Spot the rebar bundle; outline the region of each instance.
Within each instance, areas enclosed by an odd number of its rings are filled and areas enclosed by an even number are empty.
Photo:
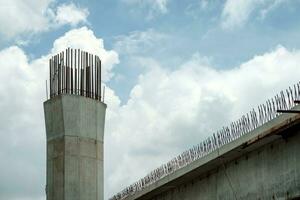
[[[299,103],[300,93],[300,83],[296,83],[293,87],[290,87],[284,91],[282,91],[274,97],[268,100],[263,104],[259,105],[257,109],[253,109],[239,119],[227,126],[217,131],[205,140],[182,153],[165,164],[150,172],[148,175],[122,190],[122,191],[110,198],[110,200],[121,200],[136,193],[136,192],[141,191],[145,188],[179,169],[180,169],[212,152],[220,147],[229,143],[252,131],[268,122],[281,114],[276,111],[285,111],[290,109],[295,106],[295,101]]]
[[[101,61],[98,56],[86,52],[79,49],[75,49],[67,48],[66,50],[54,56],[49,60],[50,78],[49,89],[50,87],[50,98],[54,97],[61,94],[70,94],[83,96],[97,100],[101,101]]]

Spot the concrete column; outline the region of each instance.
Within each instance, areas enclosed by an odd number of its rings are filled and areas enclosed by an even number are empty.
[[[52,98],[44,103],[44,107],[47,139],[47,175],[46,192],[47,200],[103,200],[103,148],[104,128],[106,105],[102,102],[81,96],[64,94]]]

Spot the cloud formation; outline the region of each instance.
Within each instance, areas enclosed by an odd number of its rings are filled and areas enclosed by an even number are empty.
[[[232,29],[243,26],[247,22],[254,11],[258,10],[260,14],[260,17],[264,18],[267,14],[269,12],[279,5],[284,2],[286,2],[289,0],[227,0],[224,5],[223,12],[222,10],[221,20],[222,20],[221,24],[224,29]]]
[[[56,12],[55,21],[58,25],[70,24],[73,26],[74,26],[80,23],[85,23],[87,22],[87,18],[89,14],[89,13],[88,9],[84,8],[77,7],[74,3],[69,3],[71,4],[63,4],[58,7]]]
[[[7,40],[21,35],[28,34],[32,34],[45,31],[62,25],[69,24],[74,26],[80,23],[87,23],[88,10],[85,8],[81,8],[72,3],[69,4],[55,5],[53,0],[43,0],[39,1],[33,0],[12,0],[8,1],[0,1],[0,25],[1,23],[0,35],[4,36]]]
[[[169,37],[168,35],[158,32],[152,29],[150,29],[146,31],[134,31],[130,33],[127,35],[122,35],[115,37],[116,41],[114,45],[114,49],[115,49],[121,54],[132,54],[130,55],[137,54],[142,54],[145,52],[149,53],[148,52],[149,50],[154,51],[157,47],[156,48],[157,43],[161,42]]]
[[[42,60],[29,62],[27,56],[19,47],[13,46],[0,51],[0,59],[1,71],[0,78],[2,82],[0,86],[0,103],[1,117],[0,128],[1,148],[0,159],[2,160],[0,168],[1,171],[0,176],[0,199],[19,199],[27,197],[35,199],[41,199],[41,191],[44,191],[44,178],[41,173],[45,173],[44,163],[45,143],[44,138],[42,133],[44,132],[41,100],[44,99],[44,82],[40,75],[44,73],[45,68],[41,68],[39,64]]]

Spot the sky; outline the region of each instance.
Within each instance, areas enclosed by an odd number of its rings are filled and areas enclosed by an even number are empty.
[[[103,83],[106,87],[105,102],[107,106],[104,152],[105,194],[106,199],[188,148],[199,143],[208,136],[274,95],[278,92],[299,81],[300,70],[300,0],[165,0],[81,0],[75,1],[47,0],[0,0],[0,200],[45,200],[46,162],[46,137],[44,121],[43,103],[46,99],[45,81],[48,77],[48,58],[68,47],[79,48],[98,55],[103,63]]]

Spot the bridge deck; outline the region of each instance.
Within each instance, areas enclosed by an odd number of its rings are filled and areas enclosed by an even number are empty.
[[[145,189],[125,198],[127,200],[136,200],[134,199],[145,200],[150,199],[159,194],[188,182],[192,181],[195,177],[200,178],[206,176],[221,165],[228,162],[240,157],[262,146],[282,137],[285,137],[286,131],[285,130],[293,128],[299,128],[300,124],[300,114],[283,114],[243,136],[221,147],[209,154],[201,158],[165,177],[151,185],[145,188]],[[300,111],[300,105],[293,107],[292,111],[293,110]]]

